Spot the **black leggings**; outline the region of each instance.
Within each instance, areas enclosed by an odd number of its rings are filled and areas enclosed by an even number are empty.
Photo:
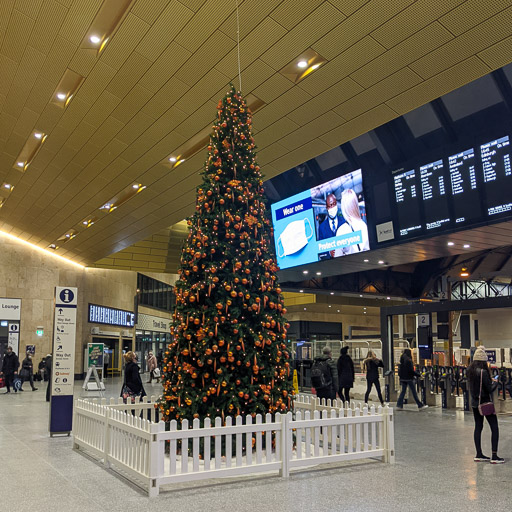
[[[484,417],[479,413],[478,408],[473,408],[473,413],[475,422],[474,435],[474,440],[476,451],[476,455],[478,456],[482,455],[481,440],[481,436],[484,424]],[[492,450],[493,454],[497,453],[498,448],[499,434],[498,422],[496,414],[485,416],[487,420],[491,430],[491,440]]]
[[[350,387],[346,387],[342,388],[339,388],[338,394],[339,394],[340,399],[344,402],[349,402],[350,404],[350,397],[349,393],[350,391]]]
[[[381,391],[380,383],[377,379],[376,381],[367,381],[367,390],[365,394],[365,403],[367,403],[373,385],[375,385],[379,400],[382,403],[380,404],[384,403],[384,402]]]

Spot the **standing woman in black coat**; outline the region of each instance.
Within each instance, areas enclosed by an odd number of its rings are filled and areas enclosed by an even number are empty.
[[[350,403],[350,397],[349,392],[353,385],[355,378],[355,373],[353,360],[348,353],[349,346],[341,347],[340,356],[337,362],[338,380],[338,392],[342,401]]]
[[[407,388],[408,386],[414,399],[420,410],[428,408],[428,405],[424,404],[419,400],[414,383],[416,376],[418,375],[414,368],[412,357],[412,353],[410,349],[405,349],[400,359],[400,366],[398,371],[400,382],[402,387],[401,392],[397,401],[397,409],[403,409],[403,402]]]
[[[492,457],[490,458],[483,454],[481,446],[481,438],[484,422],[484,416],[481,415],[478,408],[479,405],[487,402],[492,402],[492,393],[497,388],[497,383],[492,381],[488,363],[487,355],[483,347],[478,347],[473,356],[473,361],[467,369],[467,375],[471,399],[471,404],[475,421],[474,436],[474,442],[476,450],[475,462],[489,462],[492,464],[500,464],[505,462],[503,458],[498,457],[497,453],[498,449],[499,433],[497,414],[493,414],[485,416],[491,429],[491,435]]]
[[[128,351],[124,356],[126,362],[125,369],[125,377],[123,387],[121,391],[121,396],[126,399],[129,395],[133,400],[136,396],[141,398],[147,395],[144,389],[140,375],[140,369],[137,363],[137,355],[132,351]]]
[[[378,359],[373,351],[369,350],[366,358],[363,362],[362,367],[363,371],[366,371],[367,387],[365,395],[365,403],[367,404],[370,393],[373,385],[375,385],[379,400],[384,407],[384,401],[382,396],[379,378],[379,368],[384,368],[382,360]]]

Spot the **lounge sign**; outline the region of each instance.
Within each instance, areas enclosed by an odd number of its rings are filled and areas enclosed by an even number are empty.
[[[103,306],[93,304],[89,304],[88,317],[88,322],[109,325],[132,328],[135,324],[135,316],[134,312]]]

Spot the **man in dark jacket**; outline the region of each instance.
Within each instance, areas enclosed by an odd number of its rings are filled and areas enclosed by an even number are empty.
[[[346,402],[350,402],[350,396],[349,394],[350,390],[353,386],[355,378],[355,371],[353,361],[348,353],[349,347],[347,346],[341,348],[340,352],[340,356],[337,363],[338,383],[338,393],[342,401]]]
[[[331,381],[330,386],[326,387],[327,388],[316,389],[318,399],[319,398],[332,399],[333,401],[336,397],[336,394],[338,382],[338,375],[336,362],[332,359],[332,350],[328,347],[323,348],[323,356],[314,359],[320,363],[325,362],[330,370]]]
[[[13,352],[12,347],[9,346],[3,360],[2,370],[1,374],[5,377],[7,393],[10,393],[10,388],[13,384],[14,377],[17,375],[19,366],[19,360],[16,354]],[[15,388],[14,390],[16,393],[17,391]]]
[[[48,354],[45,359],[45,374],[48,375],[48,384],[46,392],[46,401],[49,402],[50,400],[51,393],[52,375],[52,355]]]

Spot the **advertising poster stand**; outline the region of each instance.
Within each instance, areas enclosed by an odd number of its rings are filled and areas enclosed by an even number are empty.
[[[55,304],[52,361],[51,392],[49,426],[50,436],[59,435],[69,435],[72,429],[73,406],[74,369],[77,307],[77,288],[65,287],[55,287]]]

